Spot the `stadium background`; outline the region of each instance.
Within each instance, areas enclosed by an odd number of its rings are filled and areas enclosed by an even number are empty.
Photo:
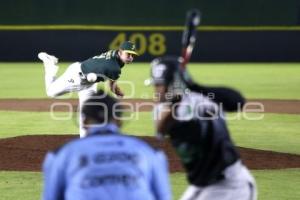
[[[180,38],[186,10],[190,8],[199,8],[202,13],[202,23],[199,29],[198,44],[192,60],[197,62],[236,61],[279,61],[283,62],[300,61],[299,51],[300,41],[299,33],[300,13],[300,3],[296,0],[279,1],[265,0],[241,1],[237,0],[223,1],[218,0],[208,1],[197,1],[191,0],[174,2],[170,0],[139,1],[135,0],[128,2],[117,0],[113,2],[91,0],[87,1],[55,0],[51,1],[39,0],[0,1],[0,37],[2,41],[0,49],[0,60],[5,61],[35,61],[37,52],[42,50],[54,53],[64,61],[74,61],[81,60],[110,48],[116,48],[122,40],[130,39],[136,42],[141,54],[139,61],[147,61],[164,54],[178,54],[180,47]]]

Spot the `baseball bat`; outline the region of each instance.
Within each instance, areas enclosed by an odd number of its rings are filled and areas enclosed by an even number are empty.
[[[190,76],[189,78],[188,73],[185,73],[186,66],[190,59],[196,40],[197,31],[197,27],[200,23],[201,15],[200,16],[200,11],[196,9],[192,9],[187,12],[186,17],[185,27],[182,36],[182,47],[180,63],[180,69],[182,69],[182,74],[185,81],[190,82],[192,81]],[[147,86],[151,84],[151,79],[146,79],[143,84]]]
[[[193,9],[188,11],[186,17],[185,28],[182,35],[182,48],[181,59],[182,57],[181,67],[183,70],[186,68],[186,64],[189,62],[196,40],[197,31],[197,27],[200,23],[201,15],[200,16],[200,11],[196,9]]]

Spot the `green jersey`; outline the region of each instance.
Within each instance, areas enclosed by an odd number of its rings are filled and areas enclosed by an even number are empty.
[[[107,78],[113,80],[117,80],[120,76],[121,72],[121,68],[125,65],[124,64],[119,58],[118,54],[118,50],[110,50],[110,51],[103,53],[99,56],[95,56],[86,60],[81,63],[81,69],[83,73],[83,74],[87,75],[89,73],[95,73],[97,74],[97,78],[96,82],[103,81]]]

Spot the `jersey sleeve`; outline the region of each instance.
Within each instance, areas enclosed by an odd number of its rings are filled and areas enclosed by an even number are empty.
[[[117,81],[115,80],[119,79],[121,72],[120,70],[107,70],[106,73],[107,78],[109,78],[110,80]]]
[[[154,154],[154,158],[152,161],[153,166],[152,171],[152,175],[151,186],[156,199],[159,200],[168,200],[172,199],[171,191],[170,187],[169,176],[168,163],[166,157],[164,153],[160,151],[156,151]]]
[[[52,152],[49,152],[46,156],[44,161],[43,163],[44,183],[44,187],[43,191],[42,200],[52,200],[54,199],[59,200],[63,200],[64,198],[65,179],[63,178],[65,177],[64,172],[64,163],[60,160],[62,160],[58,155]]]
[[[240,92],[231,88],[221,87],[211,87],[200,85],[196,83],[194,83],[188,86],[193,91],[203,94],[205,96],[213,96],[210,99],[219,105],[222,105],[224,110],[229,112],[233,112],[238,111],[243,107],[246,102],[245,98],[244,98]]]

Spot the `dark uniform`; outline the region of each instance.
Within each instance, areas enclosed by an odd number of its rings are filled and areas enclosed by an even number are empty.
[[[110,50],[110,51],[103,53],[99,56],[95,56],[86,60],[81,63],[81,69],[83,74],[86,75],[89,73],[95,73],[97,74],[97,78],[96,82],[104,81],[104,78],[108,78],[112,80],[116,80],[120,77],[121,73],[121,69],[124,65],[124,64],[119,58],[118,54],[118,50]]]
[[[165,57],[156,59],[152,63],[152,81],[160,101],[154,109],[158,134],[168,135],[172,144],[180,158],[182,163],[186,170],[188,181],[190,185],[180,200],[256,200],[255,181],[247,168],[242,164],[239,154],[230,137],[225,120],[223,110],[232,111],[237,111],[240,105],[244,104],[244,99],[239,93],[229,88],[215,87],[206,87],[199,85],[192,81],[188,75],[183,73],[180,69],[180,60],[172,57]],[[164,118],[160,119],[161,113],[165,114]],[[209,98],[209,94],[213,94],[213,99]],[[170,106],[168,112],[164,110]]]
[[[188,103],[191,109],[195,109],[194,111],[202,117],[208,119],[201,120],[196,118],[186,121],[185,120],[181,121],[179,120],[170,127],[169,131],[171,141],[181,159],[183,164],[186,169],[188,179],[190,183],[199,186],[207,186],[225,178],[223,173],[224,169],[237,161],[240,157],[234,146],[223,118],[220,113],[216,113],[216,107],[204,103],[193,108],[190,104],[190,98],[205,98],[201,96],[193,93],[185,99],[183,96],[183,106],[179,105],[179,109]],[[177,112],[177,117],[183,117],[181,113]],[[200,110],[201,108],[202,111],[197,112],[196,109]],[[214,116],[209,116],[212,112]]]

